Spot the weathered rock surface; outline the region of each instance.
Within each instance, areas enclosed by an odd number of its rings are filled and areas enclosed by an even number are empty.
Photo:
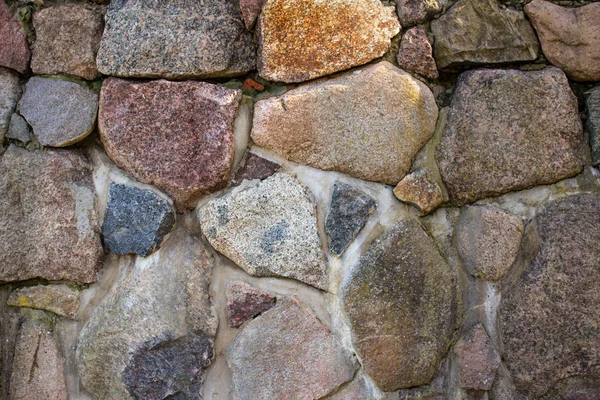
[[[42,146],[63,147],[76,143],[86,137],[94,130],[98,109],[98,94],[92,90],[79,84],[64,80],[33,77],[27,83],[19,104],[20,113],[32,127],[34,133]]]
[[[273,307],[276,301],[276,297],[270,292],[254,288],[250,285],[244,282],[238,281],[233,281],[228,284],[226,293],[227,311],[228,322],[231,327],[239,327],[245,322],[255,317],[259,314]]]
[[[462,64],[480,64],[503,63],[536,60],[539,50],[539,43],[532,27],[521,11],[501,8],[498,0],[460,0],[438,19],[432,22],[431,28],[435,37],[434,48],[435,59],[439,68],[444,68]]]
[[[10,120],[10,124],[5,136],[9,139],[17,140],[23,143],[27,143],[32,139],[30,127],[24,118],[20,115],[16,113],[13,113]]]
[[[103,252],[94,204],[94,188],[92,180],[92,167],[80,151],[63,150],[29,151],[11,145],[0,160],[0,281],[14,281],[38,278],[53,280],[70,280],[86,283],[95,282]]]
[[[16,307],[24,307],[49,311],[61,316],[74,319],[78,315],[80,304],[80,291],[63,284],[52,284],[50,285],[40,285],[20,288],[12,291],[6,304]]]
[[[337,389],[340,385],[352,379],[356,366],[350,356],[317,318],[304,306],[295,299],[291,299],[273,308],[248,324],[236,338],[227,350],[227,360],[232,373],[234,398],[241,400],[260,399],[303,400],[318,399]]]
[[[392,7],[383,6],[379,0],[333,0],[329,1],[311,0],[300,1],[290,0],[267,0],[263,7],[258,26],[259,43],[258,58],[258,70],[261,77],[272,81],[295,82],[305,81],[363,64],[383,55],[391,46],[391,38],[399,33],[400,25]]]
[[[295,279],[321,289],[326,289],[327,268],[322,251],[317,228],[316,205],[311,192],[296,177],[280,172],[251,187],[238,191],[234,191],[211,201],[199,209],[198,214],[202,230],[213,247],[234,262],[252,276],[275,276]]]
[[[22,93],[22,92],[17,75],[10,71],[2,68],[0,68],[0,148],[4,138],[4,137],[9,128],[11,117]]]
[[[292,161],[325,170],[335,170],[361,179],[396,184],[410,169],[412,158],[431,137],[435,129],[438,112],[433,95],[427,86],[388,62],[381,62],[333,79],[306,84],[279,96],[256,102],[254,112],[254,122],[251,137],[257,145],[274,151]]]
[[[600,365],[600,295],[598,290],[600,250],[600,212],[600,194],[582,194],[550,202],[539,213],[527,230],[528,238],[523,251],[529,255],[523,275],[503,297],[499,312],[499,324],[504,346],[503,357],[517,387],[529,396],[536,397],[542,395],[558,382],[569,377],[584,376],[592,373],[595,366]]]
[[[48,7],[35,12],[33,22],[36,34],[36,40],[32,47],[31,69],[36,74],[65,74],[77,76],[89,80],[98,79],[100,75],[96,67],[96,56],[104,28],[103,15],[99,8],[73,4]]]
[[[123,254],[134,253],[144,257],[159,249],[164,236],[170,232],[175,222],[175,212],[169,203],[151,191],[112,182],[108,194],[108,202],[102,227],[102,231],[106,244],[111,251],[117,254]]]
[[[367,386],[364,375],[360,374],[353,380],[347,384],[338,391],[324,399],[328,400],[371,400],[375,398]]]
[[[552,64],[562,69],[571,79],[579,81],[600,81],[600,23],[600,2],[577,8],[568,8],[559,6],[543,0],[533,0],[523,8],[536,30],[541,42],[543,53]]]
[[[496,207],[490,206],[481,207],[477,206],[465,208],[462,212],[456,228],[455,239],[458,252],[461,259],[471,275],[492,281],[496,281],[502,279],[512,266],[516,258],[521,242],[524,226],[520,218]]]
[[[354,347],[361,359],[364,370],[383,391],[391,391],[401,388],[423,385],[431,380],[450,344],[457,321],[457,303],[459,299],[455,273],[441,255],[434,241],[427,235],[418,220],[400,220],[372,243],[356,265],[352,267],[342,284],[341,293],[344,309],[350,322]]]
[[[550,184],[574,175],[582,170],[582,125],[578,113],[577,101],[569,87],[567,79],[563,72],[556,68],[549,67],[540,71],[523,72],[515,70],[478,70],[466,72],[461,75],[454,93],[448,118],[437,152],[438,163],[452,202],[462,204],[538,185]]]
[[[255,49],[251,34],[245,30],[237,1],[231,0],[199,1],[175,2],[162,0],[156,1],[136,0],[132,1],[111,1],[106,17],[106,26],[97,58],[98,69],[104,74],[125,77],[203,78],[241,75],[255,68]]]
[[[435,180],[427,170],[420,169],[412,172],[403,178],[393,190],[394,195],[401,201],[413,204],[418,207],[422,213],[427,214],[433,211],[442,203],[444,199],[442,190]]]
[[[329,240],[329,249],[331,253],[338,256],[342,254],[364,226],[373,212],[377,205],[375,199],[359,189],[351,185],[337,181],[334,186],[331,203],[329,209],[326,221],[325,229]]]
[[[234,154],[233,123],[242,95],[241,91],[228,89],[217,85],[197,81],[173,82],[164,80],[140,82],[112,78],[104,81],[100,97],[99,132],[107,153],[116,164],[142,182],[155,185],[172,197],[178,210],[193,208],[201,195],[224,187],[227,183]]]
[[[592,165],[600,165],[600,84],[586,93],[586,104],[588,111],[588,118],[586,123],[586,127],[590,133],[590,141],[592,153]]]
[[[12,14],[3,0],[0,4],[0,42],[2,45],[0,48],[0,66],[7,67],[22,73],[26,72],[29,66],[30,52],[26,37],[21,28],[19,23],[13,19]]]
[[[501,361],[500,355],[491,341],[484,327],[480,323],[465,333],[463,337],[457,342],[454,348],[459,364],[459,386],[463,388],[478,390],[491,390],[496,373]]]
[[[146,259],[138,258],[133,266],[127,266],[116,286],[96,309],[81,332],[76,353],[79,361],[79,370],[82,384],[89,393],[99,400],[155,399],[162,399],[170,396],[185,395],[187,399],[202,383],[205,368],[210,364],[213,357],[213,341],[218,321],[212,312],[208,290],[213,261],[209,253],[199,239],[182,227],[178,227],[158,252]]]
[[[264,0],[240,0],[239,2],[245,26],[248,31],[253,28],[260,13],[261,12]]]
[[[243,182],[243,180],[249,180],[258,179],[262,180],[272,175],[282,167],[278,164],[268,160],[252,152],[248,152],[243,164],[236,170],[234,177],[232,180],[232,186],[237,186]]]
[[[403,35],[397,57],[397,61],[400,67],[408,71],[416,73],[430,79],[435,79],[439,76],[435,60],[432,55],[432,48],[425,31],[419,27],[415,27],[410,29]]]
[[[401,24],[404,28],[425,22],[433,18],[435,14],[442,10],[437,0],[398,0],[396,3],[396,10]]]

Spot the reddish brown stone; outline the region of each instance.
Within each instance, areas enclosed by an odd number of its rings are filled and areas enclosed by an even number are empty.
[[[442,191],[439,185],[430,175],[426,170],[417,170],[404,177],[393,190],[394,195],[401,201],[410,203],[416,205],[425,215],[436,209],[442,203],[444,199]]]
[[[435,14],[442,10],[437,0],[398,0],[396,3],[396,10],[401,24],[405,27],[411,26],[425,22],[433,18]]]
[[[217,190],[225,186],[229,176],[234,153],[233,136],[233,123],[242,95],[241,91],[224,88],[220,86],[198,81],[174,82],[164,80],[141,82],[110,78],[104,82],[100,95],[99,132],[107,153],[119,166],[142,182],[155,185],[163,190],[173,198],[178,209],[193,208],[200,195]]]
[[[261,84],[250,78],[248,78],[244,81],[243,88],[243,89],[250,90],[255,90],[260,91],[264,90],[264,85]]]
[[[244,21],[245,27],[249,30],[253,28],[260,13],[263,5],[263,0],[240,0],[240,7]]]
[[[3,43],[0,47],[0,66],[8,67],[17,71],[23,73],[27,70],[31,54],[28,45],[26,38],[18,22],[14,20],[5,2],[0,0],[0,43]]]
[[[230,282],[227,288],[226,296],[227,304],[227,315],[230,327],[239,327],[246,321],[255,317],[259,314],[273,307],[276,301],[276,297],[272,294],[266,291],[260,290],[253,287],[246,283],[237,281],[239,282]]]
[[[500,355],[491,342],[485,329],[480,323],[469,330],[456,344],[454,350],[458,357],[459,369],[459,387],[478,390],[490,390],[494,381],[496,373],[501,361]]]
[[[272,175],[282,167],[278,164],[261,157],[255,153],[249,152],[246,157],[245,162],[238,168],[232,181],[232,186],[238,186],[243,180],[264,179]]]
[[[397,62],[402,69],[419,74],[429,79],[435,79],[439,76],[435,60],[432,55],[432,48],[425,31],[417,26],[409,30],[403,35],[399,52],[397,56]]]

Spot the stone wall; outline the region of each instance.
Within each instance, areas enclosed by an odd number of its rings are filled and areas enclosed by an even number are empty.
[[[345,400],[386,399],[600,399],[600,1],[421,0],[0,0],[0,399],[22,400],[233,399],[312,399]]]

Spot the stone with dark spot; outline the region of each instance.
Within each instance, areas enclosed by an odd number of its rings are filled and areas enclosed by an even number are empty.
[[[419,27],[414,27],[407,31],[402,37],[399,51],[397,57],[398,65],[404,70],[416,73],[430,79],[435,79],[439,76],[435,60],[432,55],[432,48],[425,31]]]
[[[600,165],[600,85],[597,85],[586,93],[586,104],[588,112],[588,118],[586,123],[586,127],[590,133],[590,141],[592,153],[592,164],[597,166]]]
[[[401,24],[404,28],[423,23],[433,18],[435,14],[442,10],[437,0],[398,0],[396,3],[396,10]]]
[[[394,195],[401,201],[416,205],[422,213],[427,214],[433,211],[442,203],[444,199],[442,190],[429,171],[420,169],[412,172],[403,178],[393,190]]]
[[[6,2],[0,0],[0,42],[3,46],[0,46],[0,66],[7,67],[22,73],[26,72],[29,66],[30,52],[26,37],[19,24],[12,16]]]
[[[239,327],[246,321],[255,317],[259,314],[273,307],[276,302],[276,296],[267,291],[257,289],[244,282],[238,281],[233,281],[228,284],[226,293],[227,311],[227,318],[231,327]]]
[[[260,13],[261,12],[264,0],[240,0],[239,2],[246,29],[249,30],[253,28]]]
[[[496,373],[501,361],[500,355],[491,341],[484,327],[480,323],[467,331],[455,345],[454,350],[457,356],[459,368],[459,386],[463,388],[486,391],[491,389],[495,378]]]
[[[252,152],[249,152],[246,157],[244,163],[236,170],[231,186],[237,186],[244,180],[258,179],[262,180],[272,175],[282,167],[278,164],[268,160]]]
[[[49,311],[61,316],[75,319],[79,311],[80,303],[80,291],[63,284],[51,284],[49,285],[41,285],[19,288],[14,290],[10,295],[7,304],[16,307],[24,307]]]
[[[22,92],[18,76],[14,73],[4,68],[0,68],[0,149],[2,146],[2,142],[4,141],[4,137],[9,128],[12,115],[21,96]]]

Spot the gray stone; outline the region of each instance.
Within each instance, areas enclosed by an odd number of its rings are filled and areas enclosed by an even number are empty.
[[[456,353],[459,367],[459,386],[463,388],[486,391],[491,389],[495,378],[496,373],[501,361],[500,355],[491,341],[484,327],[480,323],[467,331],[455,345],[454,352]]]
[[[343,307],[349,319],[354,347],[360,357],[364,370],[382,390],[388,391],[426,384],[431,380],[448,348],[458,321],[458,303],[460,299],[455,271],[448,265],[435,244],[416,219],[398,221],[373,242],[344,278],[341,289]]]
[[[19,141],[23,143],[28,143],[31,139],[31,130],[29,125],[23,117],[17,113],[13,113],[11,117],[10,124],[7,132],[6,133],[6,138]]]
[[[125,77],[205,78],[241,75],[255,68],[255,47],[250,33],[245,30],[238,2],[233,0],[190,1],[180,2],[172,0],[139,0],[127,1],[119,0],[111,2],[106,17],[106,27],[99,50],[97,60],[98,69],[104,74]]]
[[[234,398],[241,400],[267,399],[294,400],[306,400],[319,399],[335,390],[344,383],[352,379],[356,365],[348,353],[312,312],[295,299],[291,299],[271,309],[249,323],[236,338],[227,350],[227,359],[232,375]]]
[[[329,240],[329,248],[331,253],[338,256],[342,254],[364,226],[377,205],[375,199],[356,187],[342,182],[336,182],[333,189],[332,199],[326,221],[325,229]]]
[[[439,0],[397,0],[396,5],[396,10],[401,24],[404,28],[423,23],[433,18],[435,14],[442,10],[438,1]]]
[[[159,249],[164,236],[170,232],[175,221],[175,211],[169,203],[151,191],[112,182],[108,194],[108,202],[102,227],[102,231],[106,244],[111,251],[117,254],[135,253],[141,256],[145,257]]]
[[[292,278],[321,289],[327,289],[327,267],[322,250],[317,228],[316,205],[311,192],[297,178],[285,173],[279,172],[254,186],[237,189],[219,198],[212,200],[198,210],[198,216],[202,230],[213,247],[226,256],[252,276],[272,276]]]
[[[24,93],[19,103],[19,109],[20,113],[32,127],[34,133],[42,146],[65,147],[75,143],[85,138],[91,133],[95,126],[98,109],[98,94],[92,90],[76,83],[62,80],[36,77],[32,77],[26,85]]]
[[[4,68],[0,68],[0,149],[2,146],[2,142],[4,141],[4,137],[9,128],[11,117],[16,107],[18,101],[21,95],[21,89],[18,76],[14,73]]]
[[[600,165],[600,85],[598,85],[586,93],[586,104],[588,111],[588,117],[586,127],[590,133],[590,141],[592,152],[592,164],[597,166]]]
[[[51,284],[49,285],[40,285],[20,288],[12,291],[7,302],[8,305],[16,307],[24,307],[49,311],[61,316],[74,319],[78,315],[80,304],[80,291],[63,284]]]
[[[343,386],[340,390],[329,396],[323,399],[328,400],[372,400],[376,398],[371,392],[369,388],[364,375],[363,374],[357,375],[350,383]]]
[[[239,327],[246,321],[255,317],[261,313],[273,307],[276,302],[276,296],[267,291],[257,289],[244,282],[238,281],[233,281],[228,284],[226,292],[227,316],[230,327]]]

